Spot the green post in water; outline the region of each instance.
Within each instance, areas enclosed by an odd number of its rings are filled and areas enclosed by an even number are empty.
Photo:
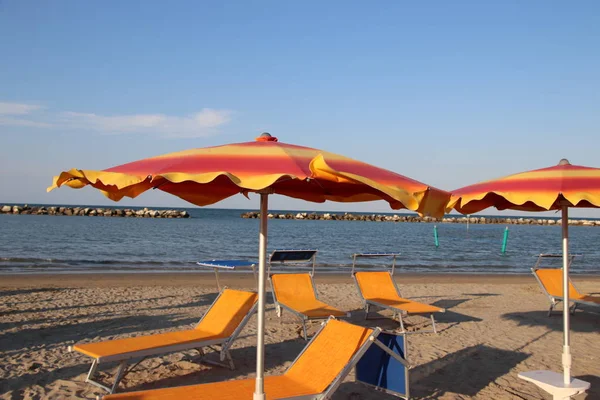
[[[439,242],[438,238],[437,225],[434,225],[434,242],[436,247],[439,247]]]
[[[507,245],[508,235],[509,231],[508,227],[506,227],[504,233],[503,241],[502,246],[502,251],[501,249],[502,254],[505,254]]]

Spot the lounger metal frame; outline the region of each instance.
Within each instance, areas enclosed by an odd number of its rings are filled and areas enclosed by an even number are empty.
[[[356,270],[356,264],[357,258],[382,258],[391,257],[392,259],[391,270],[391,274],[393,277],[395,270],[397,257],[402,254],[398,252],[391,252],[389,253],[353,253],[352,256],[353,261],[352,266],[352,270],[351,272],[353,275]],[[386,269],[382,269],[380,271],[387,271]]]
[[[365,320],[369,320],[369,312],[371,311],[371,307],[378,307],[382,309],[390,310],[393,312],[392,319],[398,319],[400,327],[400,332],[405,334],[422,333],[437,333],[437,330],[433,313],[430,314],[432,329],[422,330],[411,332],[405,330],[403,316],[408,317],[409,315],[406,311],[384,304],[369,300],[364,297],[355,274],[362,271],[356,271],[356,262],[357,258],[366,257],[364,258],[383,257],[393,257],[391,272],[383,269],[375,270],[371,272],[385,272],[389,274],[395,290],[398,296],[402,298],[400,291],[393,277],[393,274],[395,270],[396,258],[401,253],[355,253],[352,255],[353,261],[351,273],[358,292],[362,300],[365,313]],[[445,312],[445,310],[441,307],[439,312]]]
[[[325,319],[322,317],[310,317],[291,308],[280,302],[277,298],[273,283],[271,277],[276,274],[271,274],[271,270],[272,260],[275,254],[279,253],[298,252],[313,252],[312,257],[297,260],[282,262],[277,261],[275,264],[304,264],[312,262],[312,269],[309,274],[312,287],[315,297],[318,301],[319,298],[313,278],[315,270],[317,250],[274,250],[271,254],[269,261],[268,278],[272,295],[274,300],[277,315],[280,319],[282,316],[283,308],[300,319],[303,329],[303,336],[305,340],[308,340],[307,329],[306,322],[312,320],[318,320]],[[350,312],[346,313],[346,317],[350,318]]]
[[[536,263],[531,271],[543,292],[548,298],[550,302],[550,308],[549,306],[548,316],[551,316],[554,309],[558,304],[559,302],[564,301],[563,296],[554,296],[549,293],[541,280],[536,273],[536,271],[546,268],[540,268],[541,261],[545,258],[562,258],[562,255],[558,254],[540,254]],[[573,302],[573,306],[568,306],[571,314],[572,314],[576,311],[578,304],[588,305],[590,306],[599,307],[599,305],[595,303],[582,300],[569,298],[569,302]],[[577,255],[571,254],[569,257],[569,269]],[[569,282],[579,293],[579,291],[573,282],[569,278]],[[558,269],[562,270],[562,268],[553,268]]]
[[[233,370],[235,366],[229,350],[245,326],[256,310],[257,306],[256,301],[249,311],[234,331],[231,336],[221,339],[216,339],[194,343],[177,344],[163,347],[128,353],[104,357],[99,357],[94,359],[87,376],[85,382],[89,383],[109,392],[109,394],[115,393],[121,380],[137,366],[148,357],[189,350],[197,350],[200,354],[194,359],[197,361],[229,368]],[[120,361],[119,367],[114,377],[114,381],[111,387],[105,385],[93,379],[99,364],[104,363],[113,362]],[[205,353],[204,348],[209,348],[215,352],[219,352],[219,358],[220,362],[205,359]],[[195,326],[199,326],[212,307],[217,303],[223,292],[222,290]],[[129,368],[126,368],[129,361],[138,358],[142,358]],[[72,346],[68,346],[68,352],[75,352]],[[213,346],[220,346],[219,350]],[[223,363],[227,359],[227,364]]]
[[[377,326],[367,339],[342,370],[330,384],[322,393],[315,395],[298,396],[285,398],[284,400],[324,400],[329,399],[341,384],[345,378],[355,366],[372,344],[375,344],[395,359],[410,369],[411,367],[409,363],[378,340],[376,339],[383,330]],[[310,346],[311,344],[318,336],[325,327],[328,321],[337,318],[330,316],[326,321],[322,322],[321,326],[308,344],[296,358],[288,368],[289,371]],[[407,383],[407,394],[408,392],[408,370],[406,375]],[[397,393],[390,391],[385,392],[398,396]],[[386,391],[382,388],[377,390]],[[365,384],[367,386],[372,387],[374,386]]]
[[[408,399],[409,387],[409,371],[412,367],[407,360],[395,353],[384,344],[377,339],[382,330],[381,328],[371,328],[373,331],[362,345],[339,373],[332,381],[323,392],[317,394],[280,398],[282,400],[325,400],[330,399],[333,394],[338,388],[346,377],[366,352],[373,343],[378,346],[396,360],[401,363],[407,368],[406,379],[406,387],[407,393],[406,397],[394,392],[375,387],[375,389]],[[337,318],[330,316],[327,320],[322,322],[320,327],[314,336],[294,360],[290,366],[286,370],[286,372],[293,367],[307,350],[311,344],[323,330],[328,322]],[[406,342],[406,338],[404,335],[405,345],[405,356],[407,357],[408,351]],[[374,386],[360,382],[360,383],[370,387]]]
[[[200,261],[195,263],[198,265],[204,267],[212,268],[214,271],[216,280],[217,290],[220,291],[222,290],[220,283],[220,277],[219,270],[228,270],[233,271],[249,267],[252,270],[255,281],[257,279],[256,268],[256,263],[243,260],[211,260],[209,261]],[[234,264],[237,262],[238,264]]]

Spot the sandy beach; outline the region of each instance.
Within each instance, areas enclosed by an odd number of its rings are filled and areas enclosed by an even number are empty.
[[[217,291],[213,274],[82,274],[78,275],[23,275],[1,276],[0,289],[0,399],[59,399],[78,398],[91,399],[104,392],[84,382],[91,360],[79,354],[67,352],[68,346],[77,343],[179,330],[193,326],[214,299]],[[446,308],[446,313],[437,315],[439,333],[412,334],[408,336],[411,397],[421,399],[544,399],[551,398],[533,385],[517,378],[518,372],[539,369],[561,370],[562,322],[559,312],[551,317],[547,317],[548,301],[531,275],[402,275],[396,277],[403,296]],[[233,347],[232,355],[237,367],[235,371],[191,362],[194,352],[175,353],[146,360],[122,380],[120,392],[250,377],[254,375],[256,320],[254,316]],[[584,306],[572,318],[573,375],[592,383],[592,390],[576,399],[600,399],[600,314]],[[301,337],[301,325],[288,313],[279,321],[270,300],[267,308],[266,355],[267,374],[279,374],[290,364],[306,343]],[[360,299],[349,275],[316,276],[320,297],[334,306],[352,312],[351,320],[358,324],[376,325],[388,330],[396,329],[399,325],[384,312],[380,318],[365,321]],[[394,399],[355,382],[352,373],[336,392],[335,399]],[[255,285],[251,277],[244,275],[222,274],[222,283],[234,288],[253,289]],[[574,276],[574,280],[580,290],[589,293],[600,293],[600,277]],[[420,317],[408,318],[410,331],[418,331],[429,321]],[[308,333],[316,332],[318,323],[313,321]],[[117,365],[111,365],[107,372],[114,375]]]

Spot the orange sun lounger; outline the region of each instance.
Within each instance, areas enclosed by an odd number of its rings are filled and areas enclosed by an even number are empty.
[[[321,319],[326,319],[331,316],[338,317],[348,317],[349,313],[342,311],[319,300],[315,284],[313,278],[315,268],[316,250],[276,250],[271,254],[269,262],[269,267],[273,264],[307,263],[312,262],[312,273],[271,273],[270,268],[269,269],[269,279],[278,317],[281,317],[283,308],[287,310],[299,318],[302,322],[304,339],[307,340],[307,330],[306,323],[308,320]]]
[[[265,394],[268,400],[285,399],[303,400],[329,398],[354,366],[371,345],[375,343],[397,360],[407,365],[406,361],[400,358],[377,340],[381,328],[369,329],[330,318],[316,334],[284,374],[277,376],[269,376],[264,379]],[[126,393],[105,396],[103,400],[178,400],[182,399],[213,400],[252,399],[255,386],[255,379],[244,379],[204,384]]]
[[[550,316],[554,308],[560,301],[564,301],[563,294],[563,289],[562,285],[563,281],[563,273],[562,269],[554,269],[546,268],[540,269],[536,268],[532,268],[532,272],[536,278],[542,289],[548,297],[550,301],[550,308],[547,315]],[[600,307],[600,296],[593,296],[580,293],[569,279],[569,301],[574,302],[571,312],[574,312],[578,304],[582,304],[591,306]]]
[[[433,333],[437,333],[433,314],[437,312],[446,312],[443,308],[417,302],[408,299],[402,298],[390,272],[384,271],[376,271],[372,272],[353,272],[353,276],[355,280],[365,308],[365,318],[368,318],[368,314],[371,306],[392,310],[394,316],[398,315],[401,331],[404,332],[403,315],[409,315],[430,314]],[[431,331],[419,331],[422,333]]]
[[[348,313],[333,307],[323,302],[318,299],[315,286],[312,277],[307,273],[295,273],[293,274],[272,274],[270,277],[271,285],[277,309],[277,315],[281,318],[282,309],[286,309],[301,319],[303,324],[304,339],[307,339],[307,334],[306,321],[314,319],[325,319],[330,316],[343,317],[348,316]]]
[[[203,357],[203,347],[220,346],[220,361],[228,360],[228,366],[233,369],[234,365],[229,352],[231,346],[256,309],[257,294],[252,292],[224,289],[218,296],[194,329],[91,343],[80,343],[69,347],[69,351],[79,352],[94,359],[89,372],[86,381],[99,387],[111,393],[115,392],[121,379],[144,359],[151,356],[194,349],[198,350]],[[99,364],[116,361],[120,362],[112,387],[105,386],[93,379]],[[125,369],[129,361],[136,358],[143,359],[127,370]]]

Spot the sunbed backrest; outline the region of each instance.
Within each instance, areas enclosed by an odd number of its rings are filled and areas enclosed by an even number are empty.
[[[562,278],[562,269],[539,269],[535,271],[535,272],[549,294],[554,297],[563,297]],[[583,297],[572,284],[569,280],[569,298],[578,298]]]
[[[302,382],[310,386],[314,393],[322,393],[334,380],[340,373],[373,332],[374,330],[331,319],[327,324],[310,343],[302,354],[284,375],[297,381]]]
[[[355,275],[358,285],[365,299],[376,299],[380,298],[389,299],[394,299],[398,298],[398,294],[396,291],[395,285],[389,272],[356,272]]]
[[[307,273],[296,273],[292,274],[273,274],[271,277],[271,282],[276,296],[279,301],[286,303],[286,299],[305,300],[311,300],[315,299],[315,294],[311,276]]]
[[[257,294],[252,292],[242,291],[230,289],[224,289],[218,299],[207,312],[196,328],[203,331],[220,335],[226,337],[231,335],[251,309],[257,300]]]

